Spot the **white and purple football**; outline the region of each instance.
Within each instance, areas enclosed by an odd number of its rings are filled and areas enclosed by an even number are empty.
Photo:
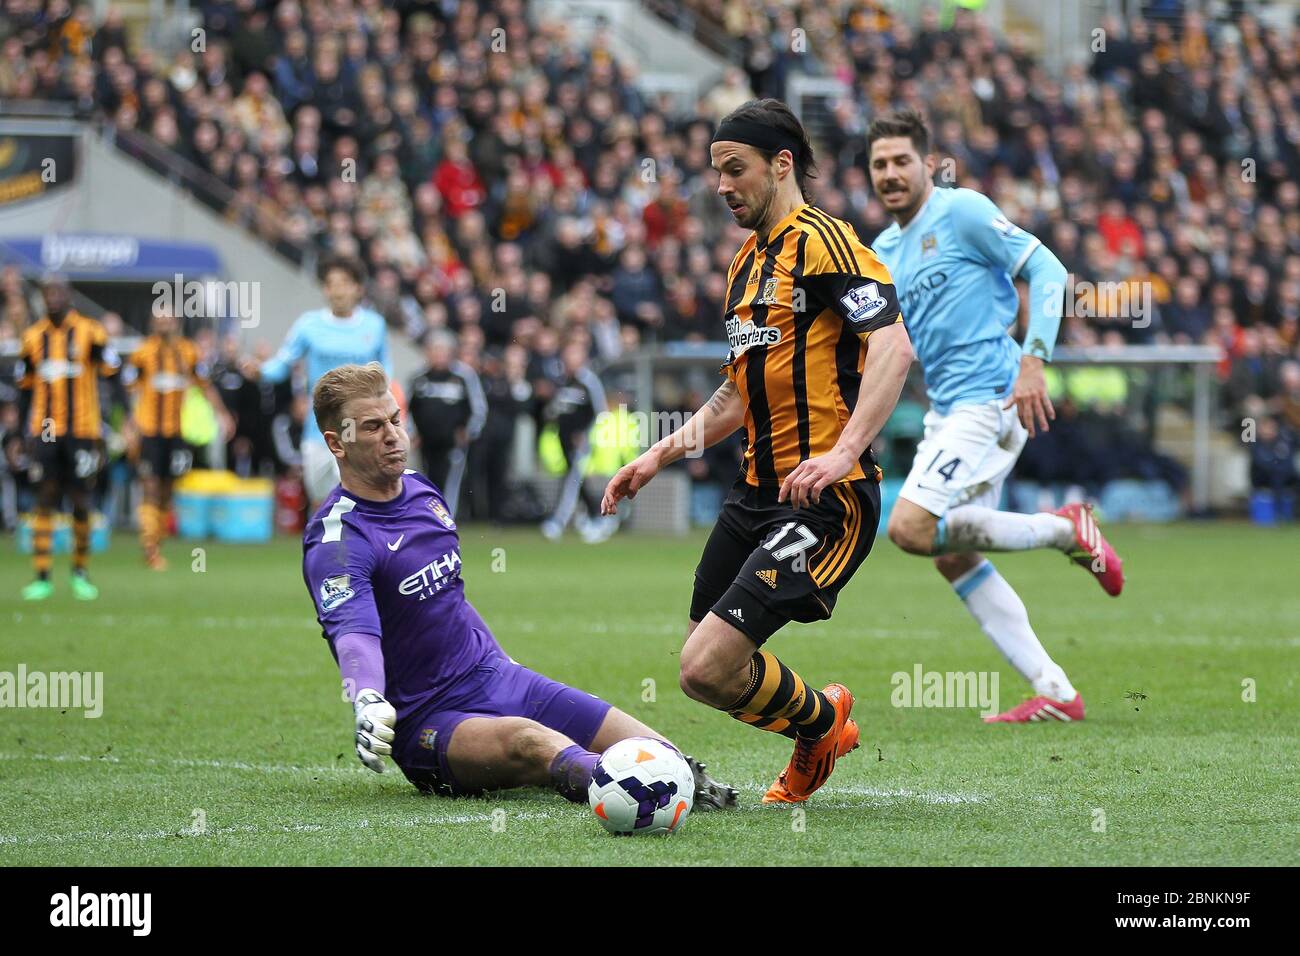
[[[678,831],[688,818],[693,805],[694,775],[684,756],[669,744],[656,738],[632,737],[614,744],[601,755],[595,767],[588,793],[591,808],[606,830],[617,835],[670,834]]]

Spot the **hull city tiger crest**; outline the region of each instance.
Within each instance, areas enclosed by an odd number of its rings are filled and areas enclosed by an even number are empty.
[[[444,505],[436,499],[430,499],[429,506],[430,509],[449,530],[456,530],[456,525],[452,517]]]

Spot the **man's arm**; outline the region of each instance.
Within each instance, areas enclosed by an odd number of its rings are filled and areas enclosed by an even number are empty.
[[[660,468],[673,463],[692,453],[698,453],[726,438],[742,426],[744,422],[744,405],[734,381],[727,379],[715,392],[705,404],[679,429],[657,442],[647,453],[657,452]]]
[[[468,441],[475,441],[481,433],[487,417],[487,403],[480,377],[473,368],[461,362],[461,375],[465,382],[469,413],[465,428]]]
[[[357,755],[364,765],[378,773],[384,772],[383,757],[390,755],[397,712],[384,697],[384,665],[380,642],[381,627],[371,582],[373,556],[363,542],[350,537],[356,532],[341,523],[341,515],[331,513],[320,541],[308,545],[304,558],[304,579],[316,607],[319,622],[334,651],[354,712],[354,737]],[[340,522],[331,528],[331,520]]]
[[[396,711],[384,696],[384,668],[380,637],[362,633],[347,633],[338,638],[334,646],[346,694],[354,707],[356,748],[359,758],[367,768],[379,773],[385,772],[383,756],[392,756],[391,743],[395,736]]]
[[[234,436],[236,425],[235,419],[226,408],[224,401],[219,392],[211,382],[205,379],[202,383],[201,390],[209,403],[218,421],[222,439],[227,442]]]
[[[1060,326],[1068,272],[1060,261],[1046,246],[1037,245],[1025,260],[1020,273],[1029,283],[1028,320],[1020,369],[1012,394],[1005,407],[1017,406],[1020,419],[1032,439],[1037,427],[1046,432],[1055,415],[1043,371],[1043,364],[1050,361]]]
[[[892,414],[914,357],[910,340],[904,324],[900,321],[871,333],[856,405],[836,445],[826,454],[804,460],[786,477],[778,495],[778,501],[789,499],[795,509],[819,500],[821,492],[850,472]]]
[[[1005,272],[1011,279],[1024,278],[1029,283],[1029,320],[1019,374],[1012,394],[1005,407],[1017,406],[1020,419],[1032,438],[1038,428],[1047,431],[1054,414],[1043,373],[1043,363],[1050,361],[1059,328],[1068,273],[1057,257],[1034,236],[1013,224],[990,199],[977,192],[960,188],[950,206],[955,233],[967,254]]]
[[[385,690],[384,661],[380,637],[367,633],[346,633],[332,641],[345,691],[349,700],[354,703],[362,690],[371,689],[382,695]]]
[[[664,467],[681,459],[690,453],[697,454],[727,437],[743,425],[744,417],[744,404],[733,381],[729,379],[717,389],[712,397],[681,427],[659,441],[633,461],[621,468],[609,482],[602,500],[601,514],[608,515],[617,513],[617,502],[625,497],[630,499]]]
[[[21,435],[27,435],[29,431],[29,420],[35,392],[38,371],[35,367],[34,356],[29,346],[29,340],[24,336],[15,373],[18,396],[19,422],[17,431]]]
[[[249,367],[245,369],[246,374],[255,372],[247,377],[254,378],[258,375],[270,382],[277,383],[285,380],[289,375],[294,365],[306,355],[308,348],[308,341],[304,326],[304,320],[300,317],[294,324],[280,349],[269,359],[259,366],[254,363],[249,363]]]

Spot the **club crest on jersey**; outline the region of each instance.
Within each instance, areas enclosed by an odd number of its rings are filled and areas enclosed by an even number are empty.
[[[325,611],[333,610],[354,596],[354,591],[350,586],[350,575],[344,574],[325,578],[320,587],[321,609]]]
[[[923,258],[930,258],[938,253],[938,244],[936,235],[933,231],[923,235],[921,239],[921,249]]]
[[[776,298],[778,279],[775,277],[769,277],[764,283],[761,294],[754,304],[771,306],[777,304]]]
[[[421,733],[418,742],[420,747],[427,750],[434,750],[437,731],[433,728],[424,728]]]
[[[878,283],[872,282],[851,290],[841,298],[841,302],[847,311],[849,320],[853,322],[859,322],[874,317],[886,308],[889,300],[880,295]]]
[[[756,326],[749,319],[742,324],[734,314],[726,323],[728,342],[733,356],[737,358],[751,347],[774,345],[781,341],[781,331],[779,327]]]
[[[435,498],[431,498],[429,504],[430,509],[448,529],[455,530],[456,526],[452,517],[444,505]]]

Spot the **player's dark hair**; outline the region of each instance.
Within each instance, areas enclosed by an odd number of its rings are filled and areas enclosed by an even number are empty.
[[[809,181],[816,178],[818,171],[812,146],[805,128],[786,103],[774,98],[748,101],[724,117],[719,124],[719,132],[730,126],[753,126],[766,127],[787,142],[793,158],[796,181],[806,202],[811,202],[813,197],[812,185]],[[781,149],[770,149],[751,144],[769,163]]]
[[[322,258],[317,269],[318,280],[323,283],[331,271],[342,270],[355,282],[359,285],[364,285],[366,280],[366,270],[361,261],[353,257],[336,254],[331,254]]]
[[[907,108],[879,116],[873,120],[868,129],[866,138],[869,154],[874,142],[880,139],[895,137],[908,137],[920,156],[924,158],[930,151],[930,133],[924,117],[915,109]]]

